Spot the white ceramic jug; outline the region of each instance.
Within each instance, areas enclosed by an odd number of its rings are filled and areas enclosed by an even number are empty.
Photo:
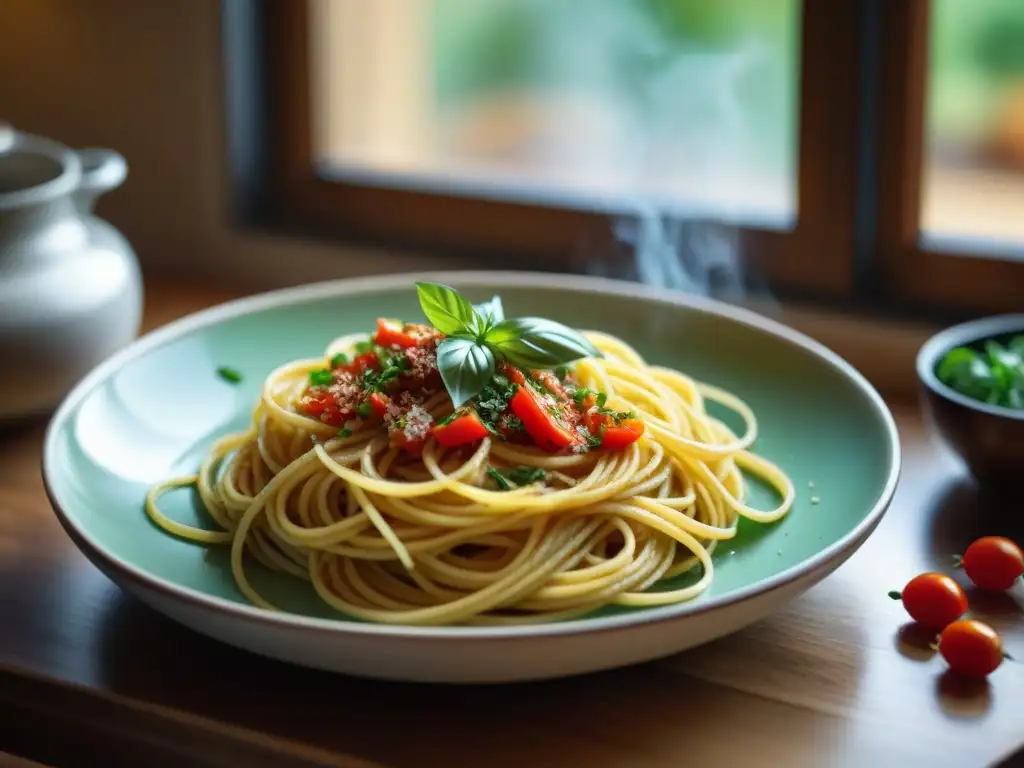
[[[17,132],[0,122],[0,421],[47,411],[57,404],[70,387],[99,362],[131,341],[138,333],[142,307],[142,287],[137,262],[131,247],[115,228],[91,214],[96,197],[122,184],[128,171],[123,157],[111,150],[85,149],[77,152],[53,141]]]

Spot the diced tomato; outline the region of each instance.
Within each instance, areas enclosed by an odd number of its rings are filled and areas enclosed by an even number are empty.
[[[373,417],[382,418],[387,411],[391,402],[390,398],[382,393],[378,392],[374,392],[369,397],[369,402]]]
[[[353,373],[359,374],[367,370],[379,371],[381,368],[381,362],[375,352],[369,352],[356,356],[346,368]]]
[[[508,378],[510,382],[522,386],[526,386],[526,382],[524,374],[517,368],[505,362],[499,364],[499,372],[507,378]]]
[[[526,433],[521,424],[519,419],[515,415],[510,408],[506,408],[497,421],[497,430],[500,436],[506,440],[512,442],[519,444],[529,444],[530,440],[528,433]]]
[[[560,399],[566,399],[566,391],[563,385],[552,372],[543,370],[533,371],[531,375],[534,380],[538,382],[549,392]]]
[[[637,441],[644,432],[644,423],[637,419],[624,419],[617,424],[611,422],[604,430],[600,448],[613,451],[623,450],[629,445]]]
[[[412,335],[406,332],[403,326],[383,318],[377,320],[377,331],[373,341],[376,345],[387,348],[395,346],[405,349],[413,347],[417,345],[417,339]]]
[[[333,426],[341,426],[350,416],[341,412],[333,396],[326,389],[307,396],[302,403],[302,409],[305,414],[326,424]]]
[[[522,422],[526,430],[537,445],[545,450],[556,451],[567,447],[576,441],[574,436],[556,420],[537,396],[526,386],[520,386],[510,401],[510,408]]]
[[[304,412],[310,416],[317,417],[333,405],[333,397],[325,390],[321,393],[311,394],[306,397],[302,404]]]
[[[435,426],[432,431],[435,438],[439,444],[446,448],[452,448],[477,442],[481,440],[488,435],[488,431],[475,411],[467,410],[446,424]]]

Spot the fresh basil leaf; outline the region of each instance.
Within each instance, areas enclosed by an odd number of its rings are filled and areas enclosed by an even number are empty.
[[[461,333],[474,333],[478,330],[479,320],[471,304],[455,289],[435,283],[417,282],[416,286],[422,310],[434,327],[446,335]]]
[[[998,398],[998,382],[988,362],[977,351],[964,347],[960,347],[952,350],[943,357],[936,369],[936,374],[943,383],[960,393],[978,400],[987,401],[995,394]]]
[[[474,306],[474,310],[481,319],[485,330],[497,325],[505,319],[502,302],[500,296],[495,295],[488,301]]]
[[[491,349],[485,345],[471,339],[449,337],[443,340],[437,347],[437,364],[443,381],[456,409],[480,393],[493,377],[495,370],[495,358]]]
[[[518,318],[501,322],[485,334],[484,340],[513,365],[530,368],[553,368],[586,357],[602,357],[600,351],[578,332],[562,324],[542,318]]]

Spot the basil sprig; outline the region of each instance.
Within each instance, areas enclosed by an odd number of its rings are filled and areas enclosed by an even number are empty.
[[[500,297],[496,296],[489,301],[475,307],[455,289],[435,283],[420,282],[416,284],[421,307],[428,320],[447,337],[437,347],[437,364],[444,384],[456,408],[478,395],[494,376],[496,363],[502,359],[515,366],[534,369],[557,367],[585,357],[601,357],[600,351],[578,332],[562,324],[542,318],[525,318],[505,319]]]

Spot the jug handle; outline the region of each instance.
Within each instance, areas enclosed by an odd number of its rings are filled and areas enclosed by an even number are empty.
[[[82,167],[82,178],[74,197],[79,209],[84,213],[91,212],[96,200],[99,196],[120,186],[127,176],[127,164],[123,156],[113,150],[89,148],[76,151]]]

